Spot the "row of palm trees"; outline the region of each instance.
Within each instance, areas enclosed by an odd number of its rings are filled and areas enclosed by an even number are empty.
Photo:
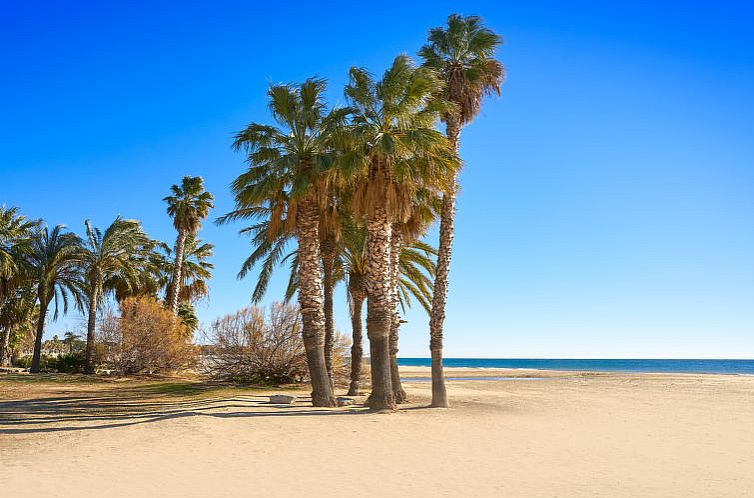
[[[119,302],[128,296],[165,294],[165,304],[191,331],[199,325],[191,304],[207,294],[207,283],[213,267],[209,260],[214,246],[202,242],[196,235],[212,204],[212,196],[205,191],[201,177],[185,177],[180,185],[172,185],[172,194],[164,199],[178,234],[174,249],[147,236],[138,221],[117,217],[103,232],[87,219],[83,238],[59,225],[51,228],[43,225],[42,220],[31,220],[20,214],[17,208],[0,207],[0,366],[7,363],[10,338],[31,321],[35,326],[34,347],[30,371],[34,373],[40,370],[42,340],[49,311],[54,321],[72,305],[86,313],[87,321],[85,372],[94,373],[95,336],[97,316],[110,294]]]
[[[367,403],[372,409],[392,409],[405,398],[397,368],[399,305],[412,295],[429,310],[433,406],[448,406],[442,366],[442,340],[454,224],[457,177],[461,162],[458,156],[460,130],[478,114],[484,96],[499,91],[505,73],[494,52],[502,40],[476,17],[455,15],[449,16],[446,26],[430,30],[428,41],[418,53],[423,62],[418,66],[405,54],[397,57],[379,80],[363,68],[351,68],[345,91],[346,107],[327,108],[324,98],[326,81],[313,77],[298,85],[273,85],[268,89],[269,109],[275,124],[251,123],[237,135],[233,147],[245,153],[249,168],[231,184],[236,209],[217,220],[222,223],[248,218],[256,223],[241,230],[251,235],[255,248],[238,273],[241,277],[261,261],[261,272],[253,298],[261,299],[274,267],[288,261],[292,268],[288,297],[297,290],[314,406],[334,406],[331,353],[334,330],[332,307],[333,288],[339,278],[347,278],[354,334],[351,393],[358,392],[361,355],[361,306],[366,298],[372,390]],[[420,241],[431,223],[440,218],[440,239],[437,251]],[[286,243],[295,238],[296,250],[288,253]],[[445,122],[445,135],[437,129],[438,122]]]

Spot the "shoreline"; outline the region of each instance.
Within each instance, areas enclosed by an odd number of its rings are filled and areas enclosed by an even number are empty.
[[[753,373],[721,372],[686,372],[646,371],[604,370],[585,370],[518,368],[488,367],[443,367],[447,378],[449,373],[458,373],[497,374],[495,375],[477,375],[490,377],[507,376],[504,374],[522,374],[526,373],[539,374],[544,378],[567,375],[574,376],[592,377],[614,374],[625,375],[650,375],[655,376],[659,375],[674,376],[728,376],[754,377]],[[425,366],[412,366],[398,365],[402,375],[409,371],[415,371],[419,373],[431,373],[431,367]]]

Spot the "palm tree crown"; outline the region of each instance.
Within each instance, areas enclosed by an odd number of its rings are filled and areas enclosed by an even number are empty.
[[[500,94],[500,88],[505,76],[504,66],[495,58],[495,51],[503,42],[501,37],[483,25],[481,17],[452,14],[447,18],[447,27],[438,27],[430,30],[427,44],[420,49],[419,54],[424,60],[424,65],[435,70],[445,82],[444,98],[455,104],[454,108],[442,118],[447,121],[450,114],[456,118],[460,127],[467,124],[478,114],[483,96],[493,93]]]
[[[303,197],[311,195],[321,202],[325,197],[326,173],[330,172],[335,160],[335,154],[331,146],[331,132],[344,122],[348,114],[348,109],[334,109],[328,113],[323,95],[326,85],[323,79],[311,78],[299,85],[272,85],[268,91],[270,111],[278,126],[274,126],[252,123],[236,135],[233,148],[247,153],[248,170],[233,182],[232,189],[236,197],[236,210],[217,220],[222,223],[238,219],[265,216],[270,220],[268,228],[272,237],[287,220],[291,232],[298,203]]]
[[[458,166],[458,160],[444,135],[434,128],[439,115],[449,109],[447,102],[433,97],[443,85],[435,72],[427,68],[415,67],[408,56],[398,56],[379,82],[363,69],[353,67],[350,71],[350,81],[344,93],[354,110],[353,124],[350,128],[351,153],[345,154],[343,171],[354,175],[357,185],[355,193],[351,196],[355,211],[371,215],[377,206],[384,208],[398,221],[404,221],[411,216],[412,202],[421,186],[443,190],[448,188],[450,178]]]
[[[8,208],[0,205],[0,298],[8,291],[11,279],[18,276],[24,261],[22,254],[29,249],[34,232],[39,228],[40,220],[30,220],[19,213],[16,207]]]
[[[146,254],[151,248],[152,242],[143,231],[139,222],[135,220],[127,220],[118,216],[104,232],[93,226],[89,220],[85,221],[86,236],[83,241],[81,249],[81,263],[91,287],[89,291],[90,295],[96,296],[94,305],[98,305],[106,289],[102,284],[106,281],[113,278],[120,277],[126,286],[138,282],[142,269],[140,256]]]
[[[163,200],[168,204],[167,212],[173,219],[174,228],[179,231],[185,231],[192,234],[197,232],[201,226],[201,221],[207,217],[209,210],[214,207],[212,194],[204,190],[203,178],[187,176],[183,178],[180,186],[176,185],[171,186],[172,195],[166,196]]]
[[[25,256],[30,273],[36,285],[38,298],[45,309],[50,303],[54,301],[54,309],[53,320],[57,319],[61,302],[63,313],[67,313],[70,298],[73,298],[76,305],[80,307],[82,302],[83,280],[81,270],[82,257],[81,246],[81,239],[72,232],[64,232],[64,225],[58,225],[51,230],[47,227],[41,230],[38,236],[32,240],[29,251]]]

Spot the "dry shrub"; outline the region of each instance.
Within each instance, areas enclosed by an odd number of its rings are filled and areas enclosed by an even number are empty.
[[[191,367],[196,359],[196,349],[190,342],[191,334],[176,316],[162,307],[161,303],[150,297],[135,297],[122,300],[119,318],[110,313],[102,321],[99,332],[104,360],[112,365],[114,369],[124,374],[147,373],[160,373],[176,371]]]
[[[210,338],[213,344],[208,348],[204,363],[206,373],[216,378],[233,381],[272,384],[294,383],[302,381],[308,373],[301,331],[301,323],[297,307],[274,302],[266,315],[264,308],[248,307],[218,319],[211,325]]]
[[[336,331],[333,343],[332,359],[333,369],[333,378],[335,385],[344,386],[348,385],[350,377],[350,351],[351,341],[349,337]]]

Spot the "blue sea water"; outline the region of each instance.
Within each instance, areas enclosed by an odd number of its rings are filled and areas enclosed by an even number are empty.
[[[671,373],[704,373],[727,374],[747,374],[754,375],[754,360],[700,359],[531,359],[445,358],[442,363],[447,367],[536,369],[549,370],[626,372]],[[401,366],[431,366],[431,358],[399,358],[397,363]]]

